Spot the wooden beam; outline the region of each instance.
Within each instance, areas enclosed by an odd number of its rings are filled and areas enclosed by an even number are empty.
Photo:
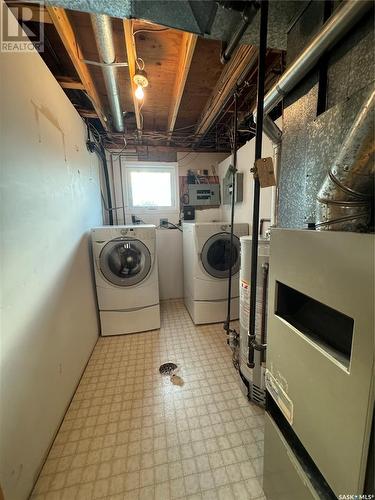
[[[76,110],[80,115],[81,116],[85,118],[98,118],[98,117],[97,113],[93,110],[89,110],[80,108],[76,108]]]
[[[76,70],[86,92],[105,130],[108,130],[107,120],[101,104],[101,102],[87,66],[83,61],[83,57],[80,48],[75,39],[73,29],[64,9],[55,7],[47,7],[48,12],[59,35]]]
[[[195,48],[197,40],[197,35],[184,32],[182,38],[180,55],[179,64],[174,84],[171,106],[170,107],[168,119],[167,131],[171,136],[175,125],[180,105],[189,71]]]
[[[136,63],[137,55],[135,42],[133,34],[133,21],[130,19],[124,19],[123,22],[124,31],[128,65],[132,91],[132,95],[137,127],[138,132],[138,136],[140,139],[142,132],[143,126],[143,122],[140,111],[140,107],[139,102],[135,96],[136,85],[133,80],[133,77],[136,71]]]
[[[254,46],[241,45],[236,51],[228,63],[224,67],[223,71],[202,113],[195,132],[198,136],[204,136],[209,130],[219,115],[225,102],[234,90],[237,82],[239,78],[242,74],[246,67],[254,66],[257,60],[258,51]]]
[[[62,88],[66,89],[81,90],[85,90],[85,88],[83,84],[79,81],[73,78],[69,77],[61,76],[57,76],[56,79]]]
[[[26,22],[28,21],[41,23],[52,24],[52,20],[46,8],[42,6],[35,5],[24,3],[16,3],[12,2],[9,6],[17,19]]]

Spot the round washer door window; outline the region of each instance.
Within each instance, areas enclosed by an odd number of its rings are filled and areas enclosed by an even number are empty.
[[[209,238],[204,245],[202,251],[201,258],[204,269],[212,276],[218,278],[227,278],[230,265],[230,234],[226,233],[218,233]],[[232,260],[231,267],[232,265],[232,276],[239,272],[240,265],[240,241],[237,236],[233,235]]]
[[[108,281],[116,285],[125,287],[135,285],[144,280],[150,271],[151,267],[151,256],[149,251],[145,244],[138,240],[134,239],[119,238],[111,241],[104,246],[101,252],[99,260],[101,272]]]

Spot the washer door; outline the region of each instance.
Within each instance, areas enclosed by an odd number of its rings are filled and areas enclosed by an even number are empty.
[[[230,265],[230,234],[225,232],[221,233],[218,233],[209,238],[204,245],[202,250],[201,259],[203,266],[207,273],[216,278],[227,278]],[[239,272],[240,265],[240,241],[237,236],[233,235],[232,260],[232,276]]]
[[[124,287],[136,285],[146,278],[150,271],[151,267],[151,256],[149,251],[145,244],[138,240],[125,238],[118,238],[107,243],[102,249],[99,260],[100,269],[105,278],[111,283],[115,285]]]

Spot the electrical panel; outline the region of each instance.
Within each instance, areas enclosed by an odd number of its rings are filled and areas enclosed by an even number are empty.
[[[223,204],[230,204],[232,196],[232,190],[233,176],[229,168],[223,180]],[[235,198],[235,203],[242,202],[243,200],[243,173],[238,173],[237,171],[236,175]]]
[[[220,184],[189,184],[188,188],[189,206],[216,206],[220,205]]]

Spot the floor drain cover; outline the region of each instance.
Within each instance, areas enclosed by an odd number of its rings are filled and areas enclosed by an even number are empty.
[[[163,375],[170,375],[173,371],[177,369],[177,365],[173,363],[163,363],[159,368],[159,372]]]

